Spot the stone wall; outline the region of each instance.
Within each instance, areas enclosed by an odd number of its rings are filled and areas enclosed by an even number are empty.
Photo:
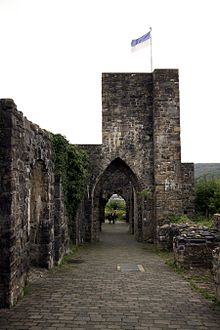
[[[218,247],[214,249],[213,254],[213,268],[214,280],[216,287],[216,297],[220,302],[220,247]]]
[[[52,148],[48,133],[26,119],[21,112],[17,111],[16,106],[12,100],[8,99],[4,99],[0,101],[0,145],[0,306],[9,306],[13,305],[22,293],[27,280],[27,275],[31,264],[38,266],[50,268],[56,263],[60,261],[67,248],[68,240],[67,222],[65,217],[63,203],[62,189],[58,177],[55,181],[54,172],[54,166]]]
[[[69,245],[68,221],[68,218],[65,210],[64,201],[64,196],[62,188],[62,181],[60,176],[55,176],[54,181],[54,256],[55,264],[59,264],[62,260],[62,259],[66,252]]]

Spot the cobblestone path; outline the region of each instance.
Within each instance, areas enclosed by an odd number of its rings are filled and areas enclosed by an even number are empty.
[[[134,241],[132,236],[127,234],[127,226],[123,224],[105,224],[100,243],[94,244],[86,248],[82,248],[76,256],[84,262],[77,264],[70,264],[49,272],[47,276],[38,280],[31,285],[29,293],[13,308],[9,310],[0,310],[0,329],[66,329],[102,329],[146,330],[179,329],[183,330],[198,329],[220,329],[220,309],[213,309],[213,304],[205,300],[198,294],[191,290],[190,285],[165,265],[161,259],[143,249],[143,245]],[[142,265],[145,271],[136,271],[137,265]]]

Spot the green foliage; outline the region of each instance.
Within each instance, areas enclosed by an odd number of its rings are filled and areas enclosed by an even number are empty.
[[[126,213],[126,203],[124,199],[109,199],[109,200],[106,205],[105,210],[105,216],[107,217],[110,213],[115,212],[117,216],[117,220],[124,220],[124,217]]]
[[[27,286],[23,288],[23,296],[26,296],[31,293],[29,292],[31,291],[29,286]]]
[[[66,175],[68,159],[68,155],[67,152],[69,144],[67,140],[62,135],[58,134],[50,134],[55,154],[55,173],[56,175],[60,175],[62,177],[63,183],[66,181]]]
[[[181,223],[188,223],[192,225],[196,224],[197,225],[205,226],[211,229],[214,228],[214,223],[212,218],[210,217],[208,218],[203,215],[199,214],[198,214],[192,218],[188,218],[188,216],[184,214],[180,215],[172,214],[168,217],[170,223],[180,224]]]
[[[220,179],[212,179],[208,180],[203,178],[203,179],[198,180],[196,183],[196,190],[195,188],[196,195],[195,204],[197,213],[204,215],[207,217],[215,213],[220,212]]]
[[[74,216],[78,205],[82,198],[85,191],[86,185],[87,173],[88,175],[87,168],[87,156],[84,151],[80,150],[79,147],[70,144],[67,150],[68,159],[67,166],[67,170],[66,174],[68,182],[67,183],[67,189],[66,194],[68,205],[69,212]]]
[[[202,295],[205,299],[210,300],[218,304],[215,294],[205,287],[201,287],[201,284],[204,284],[203,285],[210,281],[208,277],[203,276],[199,275],[186,275],[185,274],[184,279],[189,282],[193,289]]]
[[[187,215],[183,214],[181,215],[171,214],[168,218],[171,223],[190,223],[191,221],[188,217]]]
[[[106,205],[106,210],[110,212],[116,210],[120,210],[125,211],[126,207],[126,205],[125,200],[121,199],[109,199],[109,200]]]
[[[59,134],[51,134],[51,138],[54,150],[55,156],[55,174],[61,176],[62,180],[62,184],[64,193],[64,198],[65,204],[68,214],[69,222],[70,238],[72,238],[75,224],[74,219],[76,214],[77,208],[82,198],[85,191],[87,178],[88,174],[88,160],[86,152],[78,146],[69,144],[65,137]]]
[[[146,200],[151,197],[152,194],[150,190],[148,189],[150,188],[147,188],[138,193],[140,197],[142,197]]]
[[[193,222],[199,225],[208,227],[210,229],[214,228],[214,222],[212,218],[210,217],[208,218],[200,214],[198,214],[193,218]]]
[[[70,244],[68,253],[64,256],[59,266],[62,267],[62,266],[67,264],[73,257],[74,256],[75,256],[78,250],[78,247],[74,246],[76,245]]]

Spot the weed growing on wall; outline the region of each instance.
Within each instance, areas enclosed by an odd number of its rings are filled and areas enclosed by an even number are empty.
[[[85,191],[88,173],[88,158],[86,152],[79,147],[80,146],[70,144],[61,134],[51,134],[51,138],[55,155],[55,174],[61,176],[62,180],[62,185],[64,194],[64,198],[66,209],[68,213],[69,221],[69,226],[70,238],[74,237],[73,236],[74,226],[75,217],[78,206],[83,196]]]

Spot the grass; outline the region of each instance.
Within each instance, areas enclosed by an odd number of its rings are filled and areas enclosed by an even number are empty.
[[[205,288],[201,288],[197,283],[195,283],[193,279],[189,279],[186,281],[188,281],[193,289],[202,295],[205,299],[210,300],[214,302],[217,302],[215,294],[211,292]]]
[[[30,288],[31,287],[27,286],[23,288],[23,296],[25,296],[29,294],[30,292]]]
[[[199,225],[208,227],[209,229],[213,229],[214,227],[214,223],[213,218],[209,217],[211,218],[208,218],[204,216],[200,215],[196,215],[193,219],[193,221],[194,223]]]
[[[66,255],[65,254],[60,264],[61,267],[64,264],[68,263],[69,260],[73,258],[73,257],[76,253],[78,251],[78,247],[72,244],[70,244],[69,249]]]
[[[188,216],[186,215],[178,215],[172,214],[174,215],[170,215],[169,219],[170,223],[174,223],[178,224],[183,223],[188,223],[192,225],[196,225],[205,226],[209,228],[210,229],[214,228],[214,222],[212,217],[210,217],[208,218],[202,215],[196,215],[192,218],[188,218]]]
[[[193,223],[193,221],[189,218],[187,217],[189,216],[182,214],[184,215],[177,215],[174,214],[170,215],[168,219],[170,222],[171,223],[177,223],[175,224],[184,223]]]
[[[69,247],[68,251],[63,257],[60,263],[56,266],[50,269],[51,272],[55,272],[59,269],[64,268],[72,268],[77,266],[69,262],[76,254],[80,247],[73,245],[75,244],[70,244]]]

